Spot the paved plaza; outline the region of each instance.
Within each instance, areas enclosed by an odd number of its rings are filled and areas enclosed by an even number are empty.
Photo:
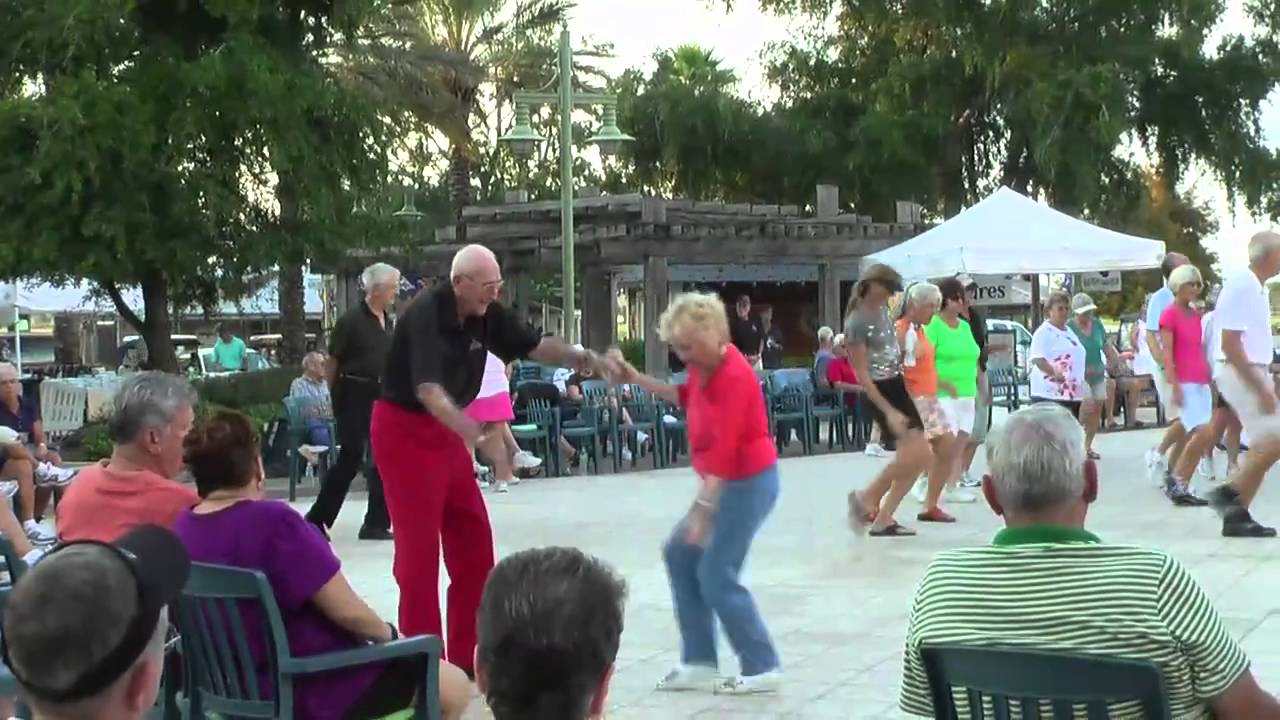
[[[850,453],[783,460],[780,504],[756,540],[745,577],[779,646],[787,676],[783,693],[770,697],[717,697],[710,694],[658,694],[651,688],[678,658],[678,643],[659,547],[691,499],[695,481],[689,469],[529,481],[505,495],[487,494],[500,556],[530,546],[575,545],[608,561],[627,579],[630,592],[620,653],[609,699],[609,720],[682,720],[686,718],[895,718],[902,642],[914,586],[933,553],[949,547],[987,543],[1001,524],[983,503],[947,507],[960,521],[952,526],[919,526],[922,535],[914,539],[854,538],[845,525],[846,493],[869,479],[882,461]],[[1141,454],[1156,440],[1158,431],[1144,430],[1099,436],[1101,497],[1090,513],[1089,528],[1109,542],[1156,546],[1171,552],[1192,570],[1253,660],[1260,683],[1273,692],[1280,692],[1280,540],[1226,540],[1210,509],[1174,509],[1145,477]],[[353,496],[332,536],[355,588],[385,617],[395,618],[398,592],[391,576],[391,545],[354,541],[364,502]],[[1280,473],[1274,473],[1257,502],[1255,515],[1264,522],[1280,524]],[[722,671],[736,671],[730,650],[722,639]],[[913,518],[916,505],[908,498],[899,518]],[[468,718],[490,717],[478,701]]]

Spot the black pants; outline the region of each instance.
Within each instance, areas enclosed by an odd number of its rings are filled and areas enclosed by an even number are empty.
[[[398,658],[388,662],[385,668],[366,691],[353,704],[344,715],[345,720],[368,720],[393,714],[410,707],[415,699],[415,694],[426,672],[427,666],[421,658]]]
[[[306,517],[313,522],[330,528],[336,520],[356,473],[365,462],[373,404],[381,392],[380,383],[339,377],[334,388],[332,398],[338,442],[341,446],[336,460],[322,480],[319,494]],[[364,520],[364,527],[383,530],[389,529],[390,522],[386,508],[381,481],[373,462],[364,465],[363,471],[368,490],[368,505]]]

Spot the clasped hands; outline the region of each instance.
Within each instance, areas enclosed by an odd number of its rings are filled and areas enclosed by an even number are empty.
[[[579,353],[575,367],[579,371],[590,369],[611,384],[620,384],[633,382],[638,374],[637,370],[626,361],[619,349],[612,349],[603,355],[591,350],[586,350]]]

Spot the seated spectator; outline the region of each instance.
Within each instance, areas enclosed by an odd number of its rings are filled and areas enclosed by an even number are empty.
[[[915,596],[906,640],[900,707],[910,715],[935,716],[920,649],[926,643],[972,644],[1111,656],[1156,663],[1163,675],[1173,718],[1205,718],[1211,713],[1220,720],[1280,718],[1280,704],[1257,684],[1249,668],[1249,660],[1227,630],[1207,595],[1179,562],[1162,551],[1132,546],[1107,544],[1084,528],[1087,511],[1099,492],[1096,468],[1086,457],[1083,429],[1067,410],[1044,402],[1015,412],[989,434],[986,449],[990,474],[982,482],[988,504],[1006,523],[990,545],[941,552],[927,568]]]
[[[581,407],[586,399],[582,389],[583,382],[594,380],[602,380],[596,376],[594,369],[590,368],[583,370],[575,371],[565,382],[565,406],[573,407],[573,417],[577,417]],[[626,407],[622,407],[620,411],[619,418],[625,428],[633,428],[634,422]],[[618,394],[610,393],[605,400],[611,410],[618,410]],[[636,442],[642,446],[649,442],[650,436],[642,431],[636,431]],[[632,455],[629,448],[623,447],[620,458],[624,461],[631,461]],[[630,399],[629,389],[623,388],[618,391],[625,401]]]
[[[531,719],[584,720],[602,718],[622,632],[626,587],[624,581],[602,562],[574,548],[552,547],[521,551],[505,558],[490,571],[478,612],[475,662],[477,687],[484,696],[495,720],[522,720]]]
[[[843,333],[835,335],[832,344],[835,353],[826,366],[826,382],[831,389],[845,392],[844,400],[847,408],[853,410],[857,405],[859,396],[862,391],[856,374],[851,365],[845,346],[845,337]]]
[[[352,589],[323,533],[285,502],[264,499],[265,478],[261,462],[260,440],[248,419],[234,412],[221,412],[200,423],[185,439],[183,458],[196,483],[201,501],[177,520],[176,530],[193,561],[256,570],[266,575],[280,609],[291,654],[298,658],[351,649],[370,643],[386,643],[399,637],[395,627],[378,616]],[[296,715],[311,720],[379,718],[411,707],[417,686],[427,668],[420,658],[405,658],[326,673],[309,674],[293,681]],[[442,663],[440,701],[445,719],[459,719],[470,697],[470,685],[460,669]],[[264,688],[272,683],[264,631],[257,616],[244,615],[250,651],[261,669],[259,681]]]
[[[116,540],[114,546],[84,541],[61,546],[19,581],[9,595],[3,626],[4,658],[38,720],[143,720],[153,711],[162,677],[169,625],[166,607],[177,600],[189,574],[190,563],[180,543],[167,529],[142,525]]]
[[[821,326],[817,332],[819,347],[815,354],[814,367],[815,380],[818,387],[824,389],[829,387],[827,370],[828,364],[837,356],[833,349],[835,332],[828,326]]]
[[[54,540],[53,532],[39,523],[54,490],[59,492],[77,475],[75,470],[61,467],[61,458],[47,447],[38,403],[22,395],[19,374],[14,365],[0,362],[0,476],[3,480],[0,496],[8,498],[18,495],[17,509],[25,533],[32,542],[45,543]]]
[[[325,377],[325,355],[319,352],[308,352],[304,358],[302,364],[303,373],[291,382],[289,396],[303,400],[303,414],[307,424],[307,444],[327,447],[332,445],[329,422],[334,420],[329,387]]]
[[[171,527],[180,513],[200,501],[194,489],[174,480],[183,469],[182,444],[193,423],[196,392],[184,378],[155,371],[135,373],[123,382],[113,399],[108,431],[114,447],[111,458],[81,471],[75,483],[69,487],[58,509],[57,525],[61,541],[94,540],[110,543],[132,527],[145,523]]]

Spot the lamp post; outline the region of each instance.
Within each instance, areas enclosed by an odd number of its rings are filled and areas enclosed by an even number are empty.
[[[602,128],[588,142],[597,145],[604,156],[616,155],[624,143],[635,140],[617,127],[617,96],[591,93],[575,93],[573,86],[573,70],[569,31],[564,27],[559,37],[557,78],[558,92],[516,92],[513,97],[516,107],[516,122],[511,131],[498,139],[509,147],[515,156],[529,158],[543,139],[531,126],[531,106],[554,106],[559,110],[560,130],[561,232],[563,338],[571,344],[577,341],[574,287],[575,269],[574,252],[572,111],[577,107],[603,106]]]

